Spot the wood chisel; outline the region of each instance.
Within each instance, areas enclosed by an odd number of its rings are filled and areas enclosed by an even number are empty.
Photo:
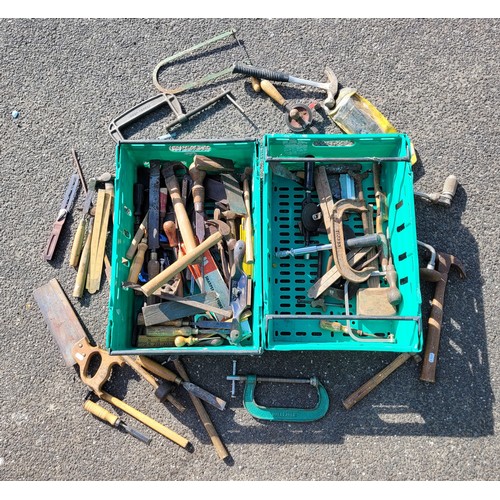
[[[64,196],[60,209],[55,222],[54,222],[52,230],[44,252],[43,257],[46,261],[52,260],[64,223],[74,204],[80,183],[80,179],[78,174],[74,173],[71,177]]]
[[[98,418],[104,421],[109,423],[113,427],[120,428],[129,434],[143,442],[149,445],[152,439],[144,435],[135,429],[131,427],[126,424],[116,415],[115,415],[96,403],[88,399],[87,399],[83,405],[84,409]]]

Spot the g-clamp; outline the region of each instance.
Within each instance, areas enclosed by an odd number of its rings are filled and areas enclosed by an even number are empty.
[[[245,385],[243,399],[243,403],[245,408],[254,418],[263,420],[289,422],[307,422],[319,420],[326,414],[329,408],[329,397],[326,390],[317,377],[313,377],[306,379],[280,378],[274,377],[259,377],[254,374],[249,374],[245,376],[240,376],[236,375],[236,366],[233,362],[233,375],[227,376],[226,379],[233,382],[233,394],[234,392],[234,381],[244,381]],[[311,408],[264,407],[260,405],[255,401],[254,394],[257,383],[309,384],[317,389],[317,402],[315,407]]]

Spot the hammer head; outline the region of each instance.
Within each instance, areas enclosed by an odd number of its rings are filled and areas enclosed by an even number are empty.
[[[175,172],[176,170],[181,169],[186,170],[186,166],[180,162],[168,162],[157,160],[150,160],[150,167],[156,163],[160,165],[161,173],[165,179],[176,175]]]
[[[464,267],[461,261],[457,257],[442,252],[438,252],[438,263],[437,268],[439,272],[443,275],[447,275],[449,272],[452,266],[455,266],[458,270],[460,278],[465,279],[466,275]]]
[[[193,157],[193,161],[190,167],[190,171],[193,167],[206,172],[234,172],[234,162],[231,160],[222,158],[210,157],[202,155],[196,155]]]
[[[205,223],[209,225],[213,225],[217,226],[217,230],[221,233],[224,238],[226,238],[231,234],[231,230],[228,224],[220,220],[209,220]]]
[[[338,79],[330,67],[326,67],[325,72],[328,79],[329,86],[327,90],[327,98],[323,104],[329,109],[333,109],[335,106],[335,98],[337,94],[338,90]]]

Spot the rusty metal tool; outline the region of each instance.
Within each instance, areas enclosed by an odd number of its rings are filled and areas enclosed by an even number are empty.
[[[457,257],[441,252],[437,252],[437,271],[442,275],[436,285],[434,295],[431,306],[431,309],[425,341],[425,348],[420,379],[421,381],[434,383],[436,379],[436,371],[440,338],[441,334],[443,315],[445,291],[448,280],[448,276],[452,266],[454,266],[458,269],[459,275],[463,280],[466,276],[464,267],[461,261]]]
[[[202,423],[204,428],[208,435],[215,449],[218,456],[221,460],[224,460],[230,456],[228,451],[221,439],[214,426],[212,421],[201,400],[192,393],[190,391],[189,396]],[[190,382],[188,374],[179,356],[170,356],[169,360],[173,363],[176,370],[181,378],[186,382]]]
[[[33,294],[50,331],[60,350],[67,368],[78,364],[81,379],[98,397],[122,410],[180,446],[186,449],[193,447],[188,440],[122,401],[104,390],[102,386],[110,377],[114,365],[123,366],[126,362],[122,356],[111,356],[106,350],[90,345],[87,335],[74,310],[57,279],[53,279],[46,284],[36,289]],[[88,372],[91,359],[100,360],[100,364],[93,373]]]
[[[135,429],[126,424],[116,415],[115,415],[103,407],[94,402],[88,399],[84,403],[83,408],[87,411],[103,421],[107,422],[113,427],[122,429],[129,434],[143,442],[147,444],[151,444],[151,438],[144,435]]]
[[[205,193],[204,182],[207,172],[215,172],[219,173],[223,172],[234,171],[234,163],[230,160],[219,158],[209,157],[202,155],[195,155],[189,169],[189,174],[193,182],[191,187],[194,207],[195,227],[196,235],[199,242],[205,240],[205,212],[204,208],[205,198]]]
[[[58,241],[68,214],[70,213],[77,195],[80,182],[79,174],[75,173],[71,175],[71,176],[59,211],[43,254],[44,260],[51,261],[53,257]]]
[[[330,229],[332,245],[332,253],[338,272],[347,280],[354,283],[360,283],[366,281],[376,269],[374,265],[369,265],[360,270],[353,269],[349,264],[349,260],[346,253],[345,246],[343,223],[343,217],[345,212],[352,211],[360,213],[367,212],[368,210],[365,204],[359,200],[343,199],[334,204],[331,216],[331,224]]]
[[[338,82],[336,76],[330,68],[325,68],[325,72],[328,78],[328,83],[324,82],[319,82],[298,78],[285,73],[252,66],[247,66],[240,63],[235,63],[233,67],[233,73],[238,73],[256,77],[262,80],[266,80],[284,82],[315,87],[325,90],[327,93],[327,97],[324,102],[324,105],[329,109],[333,109],[335,105],[335,99],[338,89]]]
[[[335,264],[309,289],[307,294],[309,298],[316,299],[326,291],[329,287],[342,278],[342,276]],[[346,256],[348,262],[351,267],[356,265],[363,260],[371,249],[363,248],[361,249],[355,250],[348,252]]]
[[[83,192],[86,194],[87,192],[87,186],[84,174],[82,169],[76,152],[74,148],[71,150],[73,161],[81,182]]]
[[[382,370],[360,387],[343,401],[344,407],[349,410],[356,404],[369,394],[373,390],[384,380],[391,374],[401,366],[409,359],[413,357],[417,363],[421,360],[420,356],[412,353],[403,353],[398,356],[388,365]]]

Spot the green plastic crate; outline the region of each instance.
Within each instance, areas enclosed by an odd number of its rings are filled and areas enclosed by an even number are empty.
[[[125,141],[118,144],[116,150],[116,172],[111,284],[106,345],[111,354],[236,354],[259,354],[266,350],[290,351],[295,350],[355,350],[417,352],[422,349],[421,303],[413,194],[413,179],[409,155],[410,140],[403,134],[367,135],[295,135],[265,135],[262,140],[141,142]],[[135,316],[141,306],[141,299],[131,290],[122,288],[121,283],[127,279],[130,264],[123,258],[133,236],[133,186],[137,177],[137,168],[152,159],[183,161],[188,167],[195,153],[231,159],[239,171],[249,166],[253,166],[252,193],[252,214],[254,225],[255,262],[253,267],[252,338],[240,346],[138,348],[133,345]],[[316,161],[351,162],[361,163],[367,171],[376,158],[383,162],[381,185],[386,194],[389,208],[389,232],[394,260],[399,279],[398,285],[403,297],[397,315],[388,320],[346,319],[346,312],[341,305],[330,307],[324,312],[301,301],[307,297],[307,289],[316,281],[317,263],[315,258],[298,257],[283,259],[275,257],[275,251],[305,246],[298,227],[304,191],[297,183],[273,174],[271,164],[279,164],[291,170],[303,170],[303,157],[313,155]],[[375,342],[361,342],[346,334],[329,332],[318,327],[322,317],[351,323],[352,327],[370,333],[393,333],[395,342],[387,342],[381,337]],[[366,202],[376,204],[369,177],[363,184]],[[351,224],[357,234],[362,235],[362,225],[354,220]],[[313,243],[327,243],[327,235],[320,235]],[[355,298],[349,303],[349,317],[355,310]]]
[[[136,296],[133,290],[122,288],[121,283],[127,281],[130,263],[124,257],[133,237],[134,225],[133,186],[137,179],[137,169],[152,159],[183,162],[188,168],[191,163],[193,156],[197,154],[232,159],[238,172],[243,172],[245,168],[251,166],[255,172],[252,181],[252,212],[257,221],[261,219],[261,204],[259,182],[258,143],[254,139],[233,141],[149,142],[123,141],[116,146],[116,172],[114,218],[112,252],[112,270],[106,345],[111,354],[146,354],[186,353],[188,348],[189,353],[210,354],[225,353],[230,354],[261,353],[262,347],[260,319],[262,315],[262,268],[260,251],[255,251],[255,262],[253,268],[253,306],[250,320],[253,336],[239,346],[202,347],[196,346],[178,348],[174,347],[138,348],[134,346],[134,321],[142,306],[143,298]],[[255,249],[261,249],[260,232],[256,231],[254,238]],[[206,203],[206,213],[211,218],[210,204]]]
[[[314,135],[267,135],[264,140],[263,205],[263,271],[265,350],[356,350],[410,352],[419,352],[422,348],[421,305],[413,188],[413,177],[410,162],[410,141],[405,134],[371,135]],[[314,255],[283,258],[275,257],[275,252],[305,246],[299,227],[304,188],[293,181],[274,173],[273,164],[294,171],[304,171],[304,157],[313,156],[317,164],[354,163],[362,165],[362,171],[368,171],[369,175],[363,182],[363,191],[366,202],[376,206],[371,171],[374,160],[382,161],[381,188],[387,196],[390,244],[398,277],[398,286],[403,298],[396,315],[388,319],[367,319],[356,316],[356,298],[351,298],[348,313],[343,302],[326,304],[326,311],[307,303],[307,290],[317,281],[318,261]],[[331,332],[320,327],[321,319],[336,320],[347,326],[349,320],[351,328],[377,335],[367,340],[342,332]],[[357,236],[364,235],[360,215],[350,214],[348,224]],[[311,244],[325,244],[329,242],[325,233],[312,238]],[[392,342],[389,333],[394,335]]]

